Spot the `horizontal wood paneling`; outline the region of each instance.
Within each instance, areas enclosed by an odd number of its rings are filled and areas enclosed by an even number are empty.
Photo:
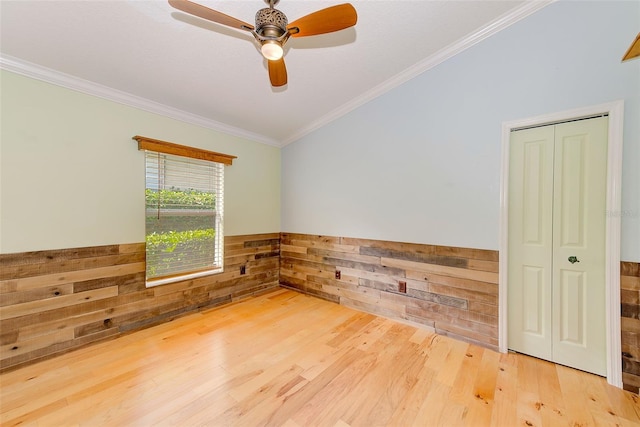
[[[635,393],[639,393],[640,389],[640,263],[628,262],[621,262],[621,310],[622,356],[623,378],[624,388]]]
[[[375,314],[425,325],[440,333],[495,349],[498,344],[498,252],[494,251],[349,238],[288,233],[281,233],[281,259],[280,284],[354,308]],[[406,293],[399,293],[399,281],[406,282]],[[338,269],[341,277],[337,279],[334,275]]]
[[[9,254],[0,254],[0,368],[4,370],[25,364],[91,343],[173,319],[186,313],[229,302],[260,291],[278,286],[280,241],[278,233],[225,237],[225,272],[218,274],[149,288],[145,287],[145,243],[139,243]],[[246,270],[244,275],[239,271],[242,265]]]

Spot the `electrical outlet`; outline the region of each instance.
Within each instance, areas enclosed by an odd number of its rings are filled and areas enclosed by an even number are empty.
[[[406,282],[404,281],[399,281],[398,288],[398,292],[402,293],[406,293]]]
[[[336,279],[340,280],[341,278],[341,272],[340,270],[336,270],[335,273],[335,279]]]
[[[246,267],[247,266],[243,265],[241,266],[240,267],[240,274],[242,275],[246,274]]]

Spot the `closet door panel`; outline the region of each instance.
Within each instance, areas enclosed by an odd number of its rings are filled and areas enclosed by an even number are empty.
[[[509,349],[546,359],[552,358],[551,287],[552,275],[552,209],[554,137],[554,128],[536,128],[512,132],[510,150],[509,215],[509,290],[508,294],[509,314]]]
[[[553,361],[602,375],[606,375],[606,356],[605,265],[605,233],[606,179],[608,118],[604,117],[556,125],[554,165],[553,234]]]

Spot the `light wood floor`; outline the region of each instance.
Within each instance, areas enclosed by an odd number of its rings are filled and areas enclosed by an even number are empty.
[[[77,425],[102,426],[258,426],[407,426],[411,425],[522,426],[628,426],[640,424],[640,409],[637,396],[610,386],[602,378],[521,355],[501,354],[288,290],[279,290],[157,326],[0,375],[2,426],[20,425],[66,426]]]

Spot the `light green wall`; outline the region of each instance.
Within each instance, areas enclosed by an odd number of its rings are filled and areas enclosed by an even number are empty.
[[[168,118],[8,72],[3,70],[0,75],[1,104],[0,163],[0,252],[5,253],[135,242],[144,242],[144,158],[132,136],[140,135],[237,156],[233,165],[225,168],[225,234],[233,235],[280,232],[280,149]]]

